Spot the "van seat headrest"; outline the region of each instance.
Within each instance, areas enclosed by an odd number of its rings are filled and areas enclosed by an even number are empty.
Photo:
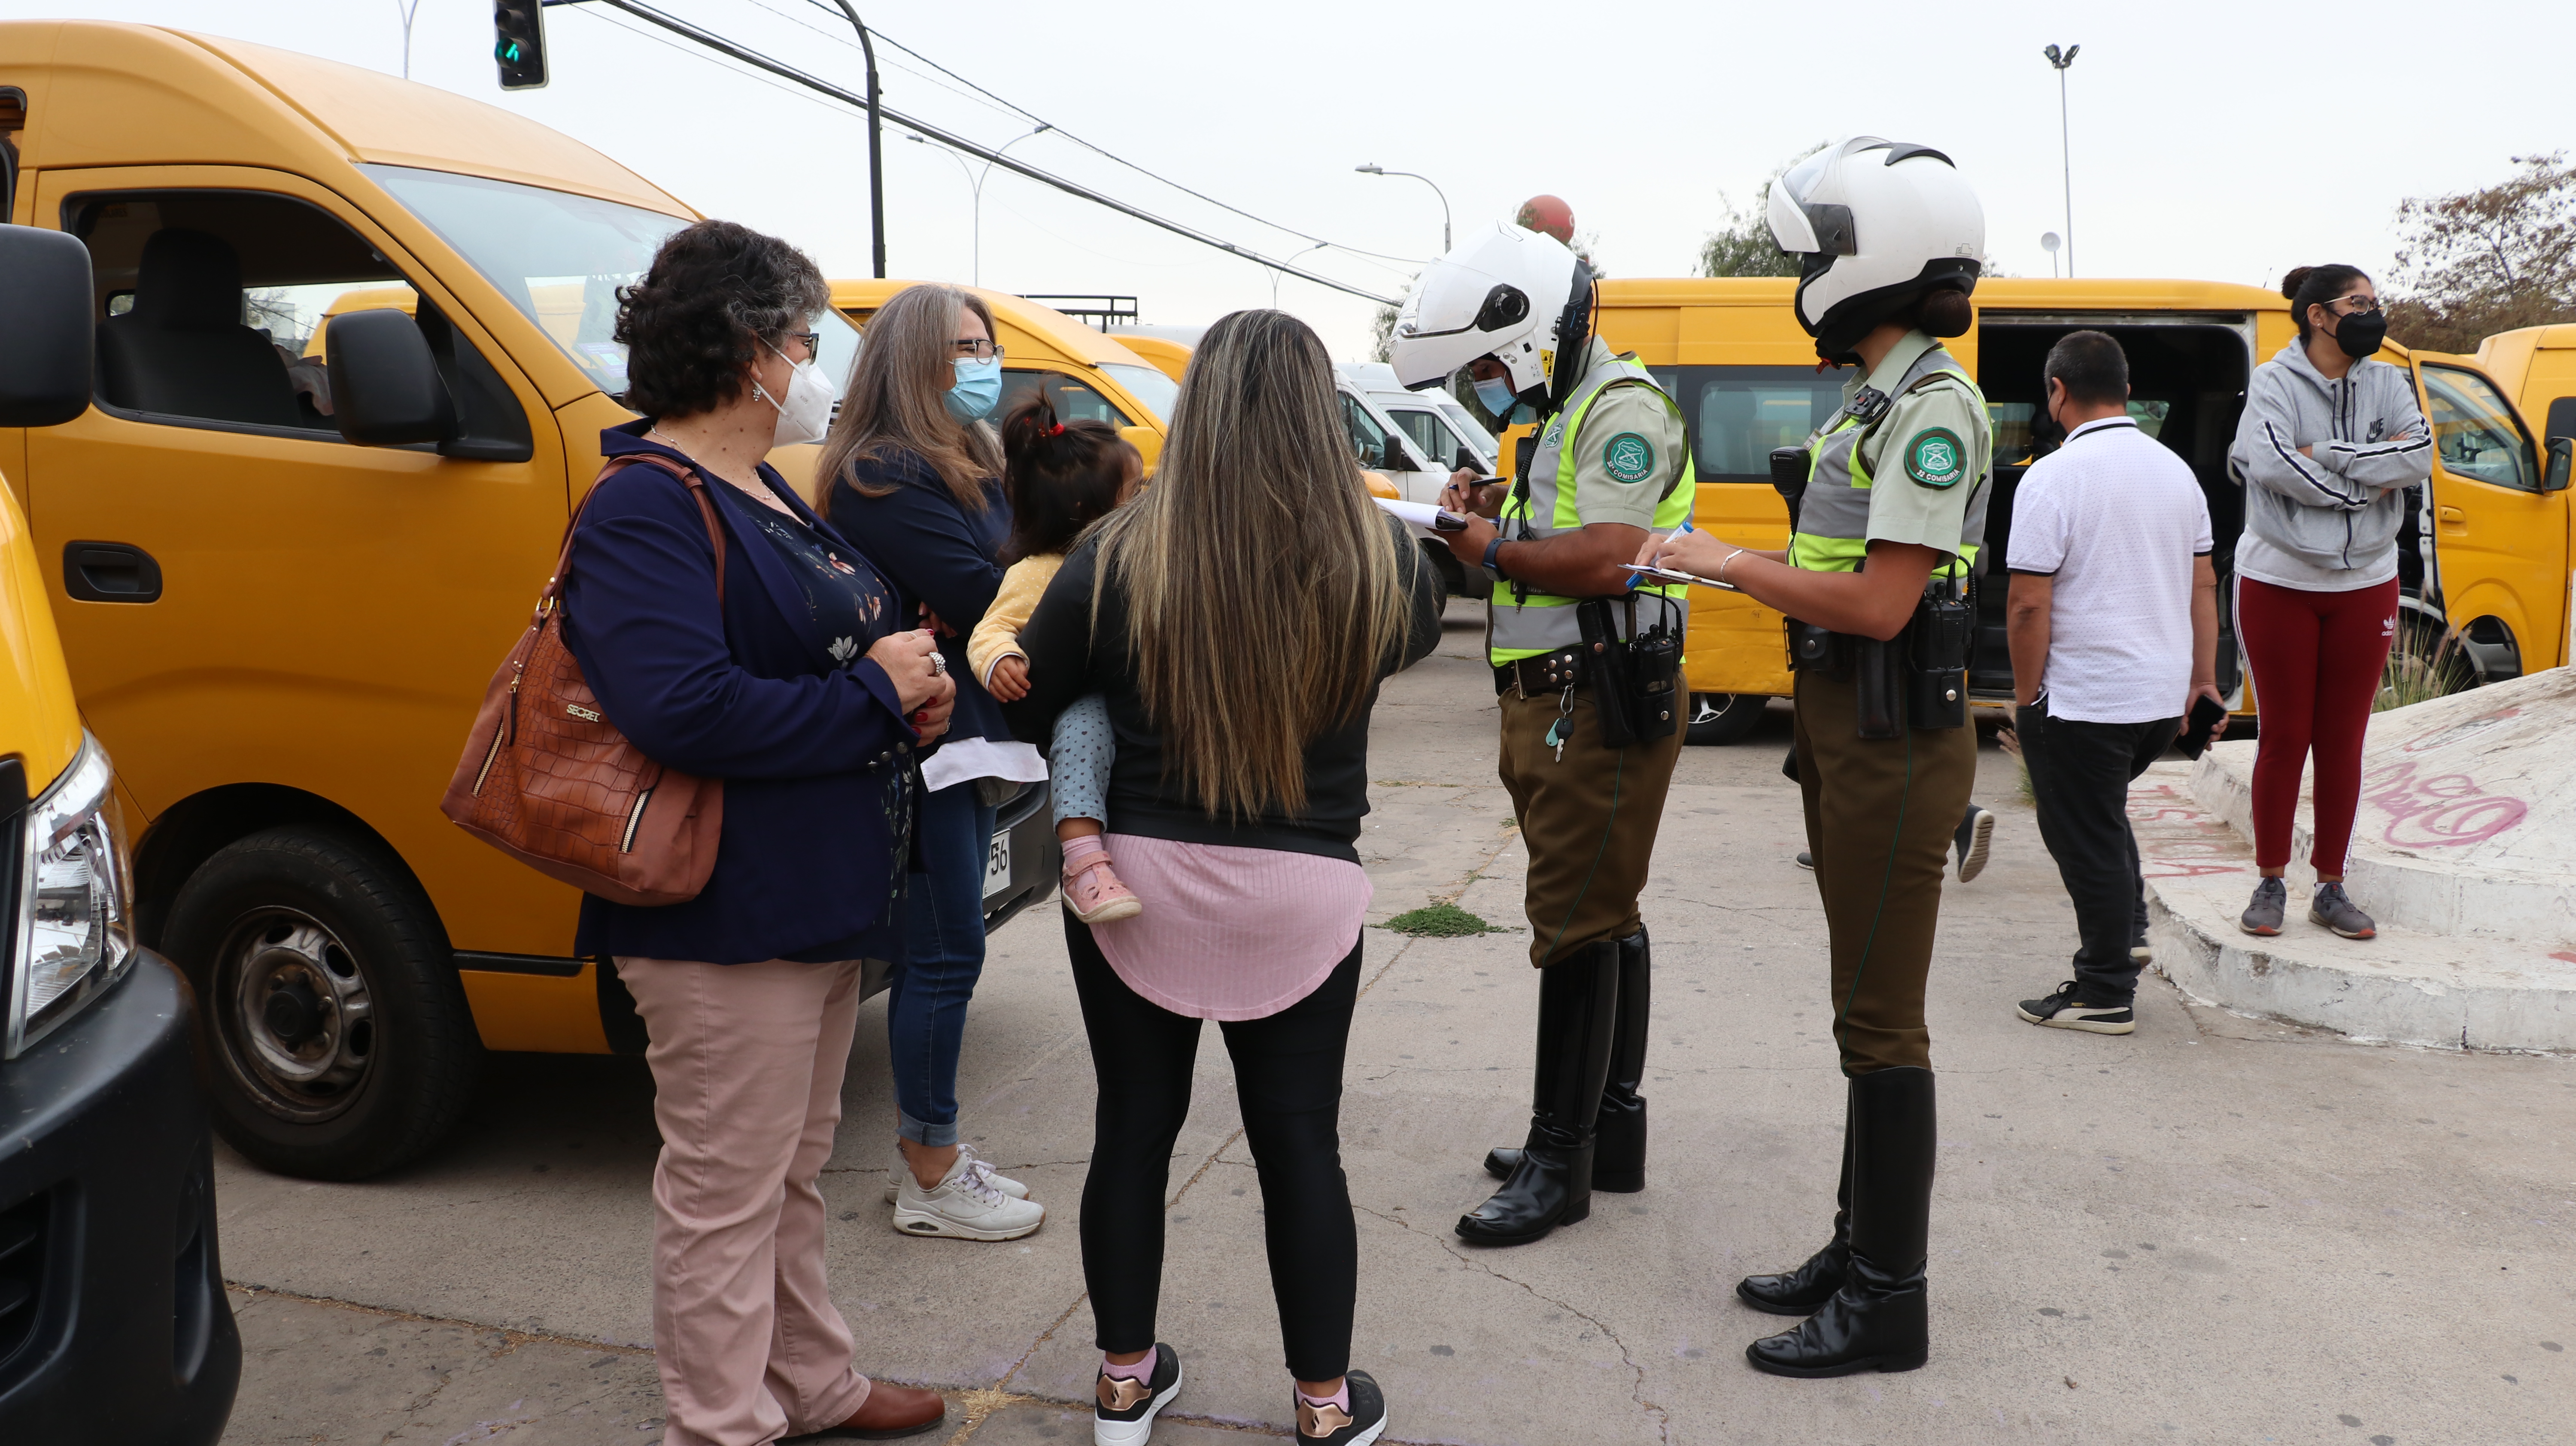
[[[142,252],[131,316],[141,324],[160,330],[189,331],[227,330],[242,325],[241,265],[233,247],[220,237],[198,230],[165,227],[149,237]]]

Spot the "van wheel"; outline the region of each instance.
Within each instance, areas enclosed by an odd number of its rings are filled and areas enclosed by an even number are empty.
[[[1723,745],[1738,742],[1749,736],[1764,715],[1769,700],[1767,695],[1735,695],[1695,692],[1691,697],[1691,710],[1686,733],[1686,742],[1691,745]]]
[[[332,833],[286,826],[256,833],[223,848],[192,874],[175,899],[164,935],[166,952],[185,968],[199,996],[194,1025],[216,1129],[230,1145],[264,1168],[304,1178],[348,1180],[376,1175],[418,1157],[448,1133],[467,1102],[482,1050],[441,929],[417,887],[362,846]]]

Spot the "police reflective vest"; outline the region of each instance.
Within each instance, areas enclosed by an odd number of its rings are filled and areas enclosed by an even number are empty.
[[[1577,440],[1587,411],[1613,386],[1641,385],[1652,390],[1677,420],[1681,409],[1633,358],[1605,358],[1584,376],[1554,421],[1543,433],[1526,472],[1498,514],[1501,536],[1514,541],[1542,539],[1581,528],[1576,493]],[[1497,666],[1583,642],[1574,606],[1580,600],[1503,582],[1494,586],[1488,607],[1488,659]],[[1676,530],[1691,521],[1695,496],[1695,467],[1685,444],[1681,470],[1660,497],[1651,521],[1655,531]],[[1684,585],[1636,588],[1639,605],[1636,623],[1642,629],[1664,620],[1678,630],[1687,618],[1688,590]],[[1626,631],[1625,608],[1614,609],[1620,629]]]
[[[1799,503],[1797,530],[1792,538],[1789,559],[1793,566],[1815,571],[1852,571],[1865,555],[1873,484],[1860,448],[1911,393],[1939,378],[1953,379],[1967,391],[1974,427],[1986,427],[1983,394],[1945,349],[1934,342],[1905,370],[1892,388],[1874,398],[1865,385],[1809,440],[1810,476]],[[1955,484],[1970,487],[1959,547],[1943,575],[1958,577],[1972,569],[1982,542],[1991,487],[1991,461],[1975,476],[1968,475],[1975,458],[1969,437],[1953,434],[1947,438]],[[1866,415],[1856,414],[1855,407],[1874,400],[1879,404]],[[1944,440],[1935,437],[1925,444],[1937,452]],[[1936,478],[1943,473],[1937,468],[1923,475]]]

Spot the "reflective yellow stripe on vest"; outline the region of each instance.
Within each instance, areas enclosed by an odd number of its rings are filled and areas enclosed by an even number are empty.
[[[1581,528],[1575,481],[1579,431],[1592,404],[1612,386],[1644,384],[1679,418],[1680,410],[1640,363],[1614,358],[1587,375],[1564,411],[1553,444],[1544,442],[1533,456],[1527,490],[1517,487],[1499,515],[1503,535],[1510,540],[1539,539]],[[1572,598],[1533,589],[1521,594],[1509,583],[1497,583],[1488,606],[1488,659],[1497,666],[1582,642]],[[1680,477],[1659,501],[1651,522],[1655,530],[1676,530],[1691,521],[1695,496],[1695,465],[1686,440]],[[1637,623],[1640,629],[1665,620],[1679,631],[1687,617],[1688,587],[1675,585],[1635,589],[1640,601]],[[1626,608],[1614,609],[1615,624],[1625,632]],[[1669,598],[1670,607],[1648,599]]]

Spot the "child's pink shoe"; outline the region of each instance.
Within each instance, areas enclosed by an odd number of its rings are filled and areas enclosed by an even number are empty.
[[[1132,918],[1142,912],[1142,902],[1117,877],[1111,867],[1111,861],[1106,851],[1096,851],[1063,880],[1065,898],[1079,920],[1088,925]]]

